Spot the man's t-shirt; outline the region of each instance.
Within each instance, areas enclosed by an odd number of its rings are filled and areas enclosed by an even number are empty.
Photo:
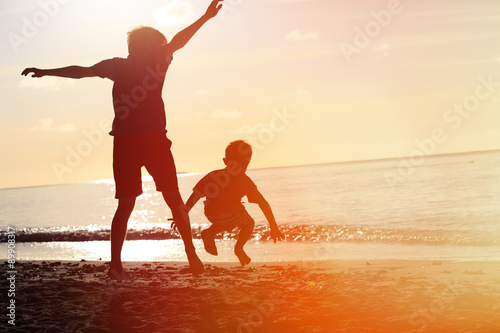
[[[166,72],[172,60],[172,55],[165,59],[165,46],[154,48],[143,54],[131,54],[126,58],[114,58],[102,61],[91,67],[94,73],[102,78],[108,78],[114,82],[112,94],[115,116],[110,134],[117,136],[126,136],[149,132],[166,131],[166,120],[164,104],[161,95]]]
[[[199,193],[206,198],[205,203],[205,216],[217,216],[234,212],[244,207],[240,200],[246,195],[249,202],[257,203],[261,195],[253,181],[244,173],[237,175],[232,175],[225,169],[211,171],[197,183],[193,190]]]

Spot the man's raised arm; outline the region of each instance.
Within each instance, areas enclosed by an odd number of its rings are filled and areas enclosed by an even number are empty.
[[[82,78],[89,77],[93,77],[97,76],[90,67],[74,66],[69,66],[67,67],[52,69],[27,68],[20,74],[26,76],[32,73],[31,77],[37,78],[45,76],[56,76],[60,77],[77,79]]]
[[[172,39],[167,45],[167,56],[171,54],[185,46],[186,44],[194,35],[207,21],[216,16],[219,11],[222,7],[222,4],[218,4],[224,0],[213,0],[207,9],[204,15],[202,16],[195,22],[188,27],[176,34]]]

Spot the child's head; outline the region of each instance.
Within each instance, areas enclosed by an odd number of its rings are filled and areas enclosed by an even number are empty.
[[[246,141],[242,140],[237,140],[232,142],[226,147],[225,154],[224,163],[229,166],[230,163],[236,163],[239,167],[243,169],[244,173],[247,169],[248,165],[250,162],[252,155],[252,147]]]
[[[140,54],[145,52],[152,48],[168,44],[165,36],[159,31],[151,27],[145,26],[140,26],[133,29],[127,33],[127,38],[128,48],[129,54],[134,53],[138,53]]]

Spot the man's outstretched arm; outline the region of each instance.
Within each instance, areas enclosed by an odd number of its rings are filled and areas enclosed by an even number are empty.
[[[198,20],[188,27],[176,34],[172,39],[167,45],[167,56],[171,54],[185,46],[186,44],[205,23],[212,18],[216,16],[219,11],[222,7],[222,4],[218,4],[224,0],[213,0],[207,9],[204,15],[199,18]]]
[[[74,66],[65,67],[52,69],[27,68],[20,74],[26,76],[32,73],[31,77],[37,78],[45,76],[53,76],[76,79],[88,77],[93,77],[97,76],[90,67]]]

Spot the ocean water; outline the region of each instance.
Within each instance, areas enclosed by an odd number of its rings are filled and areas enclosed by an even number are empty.
[[[275,244],[268,239],[269,233],[266,220],[256,204],[244,204],[257,223],[252,239],[245,248],[254,261],[324,260],[333,259],[405,259],[500,260],[500,151],[433,156],[411,160],[395,159],[251,170],[247,172],[270,203],[279,224],[287,239]],[[0,190],[0,258],[7,258],[7,231],[15,228],[17,260],[110,260],[109,232],[111,219],[116,208],[113,181],[105,180],[84,183]],[[145,177],[143,183],[144,194],[138,199],[129,223],[129,230],[123,251],[123,260],[185,260],[182,243],[177,233],[169,227],[170,212],[149,178]],[[203,206],[201,200],[190,213],[195,244],[202,260],[209,262],[218,261],[237,261],[232,251],[237,233],[226,233],[217,240],[219,256],[215,257],[205,253],[198,233],[209,224],[203,214]],[[183,199],[189,197],[192,187],[204,174],[183,174],[178,177]]]

